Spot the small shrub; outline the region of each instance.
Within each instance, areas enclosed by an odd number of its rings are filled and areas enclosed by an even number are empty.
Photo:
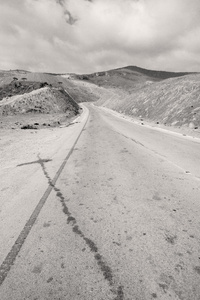
[[[26,125],[25,125],[20,128],[23,129],[36,129],[38,128],[32,125],[28,125],[30,124]]]

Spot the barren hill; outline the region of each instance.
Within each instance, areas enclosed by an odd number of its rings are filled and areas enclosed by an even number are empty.
[[[4,97],[0,102],[0,128],[8,128],[37,129],[44,126],[57,126],[63,124],[68,124],[72,118],[78,114],[80,110],[79,106],[63,88],[54,88],[47,84],[30,82],[27,82],[27,85],[18,86],[13,88],[12,84],[6,86],[0,93],[2,97],[2,91],[9,92],[8,97]]]
[[[25,93],[22,95],[16,95],[9,98],[4,98],[0,103],[0,115],[12,115],[30,113],[41,113],[45,114],[56,113],[66,113],[69,115],[75,115],[78,113],[79,107],[69,96],[69,95],[62,90],[47,87],[43,87],[43,88],[32,91],[29,93]]]
[[[76,78],[80,80],[86,80],[99,86],[109,88],[111,87],[116,88],[114,87],[125,89],[131,89],[131,90],[143,87],[147,82],[154,82],[161,81],[168,78],[178,77],[190,74],[185,72],[171,72],[151,70],[140,68],[136,66],[128,66],[121,68],[115,69],[103,72],[98,72],[90,74],[76,75]]]
[[[61,87],[66,90],[77,103],[83,102],[94,101],[98,99],[86,89],[85,90],[84,86],[80,88],[74,82],[74,80],[69,79],[70,76],[63,74],[40,73],[28,72],[23,70],[5,71],[0,70],[0,99],[2,99],[1,93],[5,98],[6,93],[12,95],[16,94],[23,93],[22,88],[19,87],[17,92],[12,94],[11,89],[14,90],[17,86],[21,85],[25,90],[29,87],[33,90],[39,88],[46,83],[51,86],[56,88]],[[10,88],[10,93],[7,92]]]
[[[187,75],[187,76],[169,79],[159,82],[147,85],[141,89],[136,90],[131,93],[127,93],[121,89],[113,91],[113,96],[108,98],[104,96],[100,98],[97,104],[107,107],[128,115],[153,121],[162,123],[167,125],[186,126],[190,126],[196,128],[200,126],[200,75]]]
[[[196,128],[200,127],[200,74],[196,73],[180,73],[149,70],[133,66],[129,66],[123,68],[90,74],[77,75],[75,74],[67,74],[33,73],[22,70],[8,71],[0,71],[0,99],[6,96],[12,96],[29,92],[36,89],[40,88],[46,84],[49,88],[65,90],[70,98],[74,98],[76,102],[85,102],[92,101],[97,105],[106,107],[136,118],[143,119],[172,126],[188,126],[192,128]],[[28,100],[27,109],[31,102]],[[44,101],[47,110],[47,102]],[[42,101],[46,98],[41,96]],[[4,109],[4,115],[6,110]]]
[[[200,74],[196,73],[185,73],[174,73],[150,71],[147,70],[143,71],[135,69],[135,66],[130,72],[130,67],[122,69],[114,70],[109,72],[87,78],[89,80],[80,80],[75,84],[83,85],[86,87],[100,99],[94,104],[109,108],[126,115],[138,118],[142,120],[150,121],[171,126],[181,127],[184,126],[196,129],[200,128]],[[172,76],[172,78],[164,79],[162,78]]]
[[[47,82],[43,82],[25,81],[19,81],[13,80],[11,83],[0,86],[0,101],[4,98],[11,97],[16,95],[20,95],[31,92],[34,90],[36,90],[48,85],[48,83]]]

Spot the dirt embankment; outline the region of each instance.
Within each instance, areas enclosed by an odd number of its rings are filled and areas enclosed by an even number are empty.
[[[127,115],[160,123],[171,126],[186,126],[197,129],[200,128],[200,75],[187,75],[187,76],[165,80],[155,83],[148,83],[143,88],[135,90],[131,92],[121,89],[107,89],[109,97],[99,91],[100,98],[95,104],[106,107]]]
[[[45,87],[40,89],[32,91],[33,92],[22,94],[24,95],[19,95],[13,96],[9,98],[4,98],[0,103],[0,114],[5,116],[18,114],[31,113],[41,113],[45,114],[56,113],[60,113],[62,112],[70,114],[78,114],[78,105],[74,103],[74,101],[65,93],[61,90]]]
[[[71,119],[75,117],[80,111],[79,105],[70,97],[66,91],[61,88],[54,88],[47,86],[36,90],[32,90],[31,92],[4,98],[0,101],[0,114],[1,118],[0,123],[0,128],[8,128],[37,129],[45,126],[59,126],[63,124],[69,123]]]
[[[27,93],[29,93],[33,91],[41,88],[47,86],[51,87],[53,85],[50,85],[46,82],[41,82],[23,81],[19,81],[13,80],[11,83],[0,86],[0,101],[4,99],[5,98],[9,98],[16,95],[21,95]]]
[[[92,94],[86,89],[82,85],[81,87],[77,86],[75,82],[74,83],[74,78],[65,74],[38,73],[33,72],[29,72],[21,70],[9,71],[0,71],[0,99],[7,96],[12,96],[18,94],[22,94],[25,92],[30,92],[43,86],[47,85],[51,87],[59,88],[59,87],[64,89],[68,91],[72,98],[78,103],[83,102],[87,102],[96,101],[97,99],[94,94]]]

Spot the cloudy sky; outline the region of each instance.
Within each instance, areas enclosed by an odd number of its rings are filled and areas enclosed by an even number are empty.
[[[130,65],[135,65],[150,69],[178,71],[200,71],[200,0],[0,0],[0,69],[24,69],[32,71],[61,72],[87,73],[115,68]]]

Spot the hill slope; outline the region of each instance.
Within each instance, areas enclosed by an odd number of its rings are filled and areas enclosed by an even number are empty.
[[[134,66],[126,66],[128,67],[120,68],[103,72],[98,72],[91,74],[80,75],[76,75],[76,79],[88,81],[102,87],[108,88],[113,87],[131,90],[131,91],[136,89],[141,88],[148,83],[156,82],[161,81],[165,79],[187,75],[190,73],[183,73],[161,71],[149,70],[141,68]]]
[[[75,115],[78,113],[79,107],[77,103],[73,101],[70,97],[64,90],[55,88],[43,87],[43,88],[32,91],[28,93],[24,93],[23,95],[16,95],[9,98],[4,98],[0,103],[0,115],[6,116],[11,115],[31,113],[41,113],[45,114],[56,113],[66,113],[69,115]]]
[[[56,88],[61,87],[66,90],[77,103],[83,102],[94,101],[98,99],[93,95],[91,95],[89,91],[82,86],[81,88],[76,85],[73,80],[70,80],[64,75],[44,73],[39,73],[29,72],[22,70],[18,70],[12,71],[0,71],[0,100],[4,97],[9,95],[13,95],[23,93],[22,87],[24,87],[24,90],[28,89],[28,86],[33,90],[41,87],[41,85],[46,83],[51,86]],[[17,85],[21,85],[16,92],[16,93],[11,90],[17,89]]]
[[[113,93],[112,96],[107,97],[102,94],[102,95],[96,104],[99,105],[104,106],[117,111],[128,115],[166,124],[166,125],[187,126],[200,127],[200,74],[195,75],[189,75],[182,77],[168,79],[160,82],[150,84],[129,93],[120,89],[111,89],[108,91]]]

